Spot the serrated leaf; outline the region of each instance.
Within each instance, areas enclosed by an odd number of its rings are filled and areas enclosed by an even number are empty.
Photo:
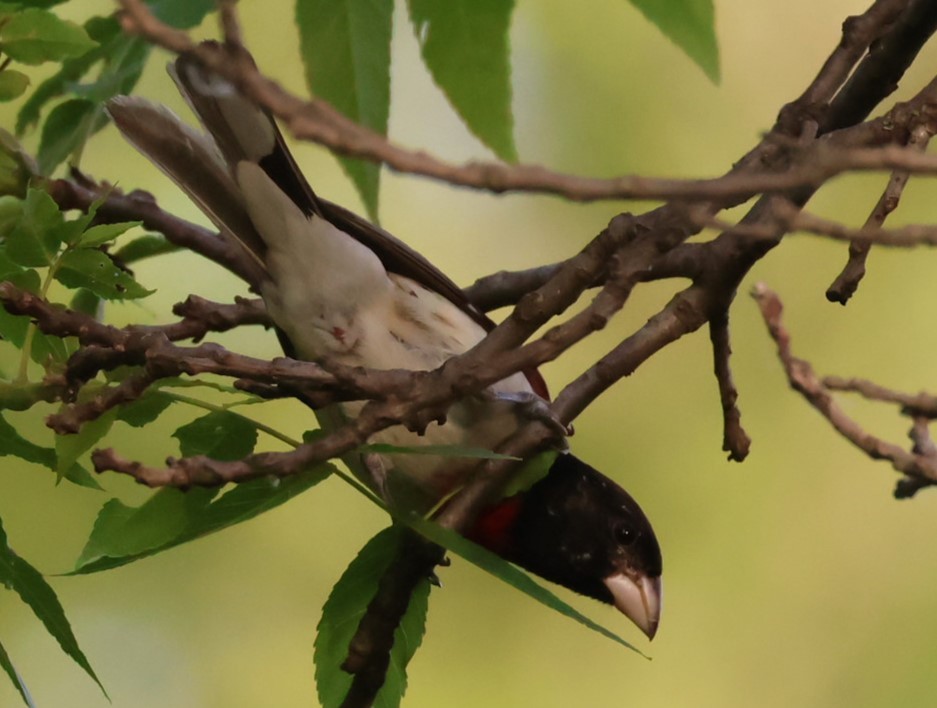
[[[42,82],[32,93],[18,112],[15,130],[16,134],[20,135],[39,122],[43,107],[52,100],[69,92],[90,69],[107,55],[107,47],[117,38],[126,36],[121,33],[119,24],[115,17],[104,18],[92,17],[84,25],[86,31],[92,39],[98,43],[97,47],[77,57],[65,60],[57,72]]]
[[[149,55],[150,47],[143,39],[122,33],[115,16],[105,18],[93,17],[84,24],[87,32],[100,46],[80,56],[63,62],[60,70],[41,83],[24,103],[17,116],[16,133],[20,136],[40,120],[42,110],[49,102],[60,96],[73,92],[95,102],[102,102],[117,93],[129,93],[135,84]],[[97,79],[89,84],[83,85],[79,82],[94,66],[102,62],[106,64]]]
[[[55,447],[57,459],[56,471],[62,477],[77,461],[79,457],[87,452],[103,438],[109,431],[116,417],[116,410],[111,409],[94,420],[84,423],[76,434],[62,435],[55,435]]]
[[[152,294],[154,290],[148,290],[135,281],[129,273],[116,265],[110,256],[100,250],[81,248],[64,253],[60,260],[60,265],[55,274],[55,279],[70,288],[86,288],[105,300],[137,299]]]
[[[103,487],[99,483],[95,475],[79,464],[75,463],[64,473],[64,479],[78,486],[97,491],[103,491]]]
[[[138,523],[137,515],[146,516],[152,514],[152,509],[141,507],[125,512],[123,505],[106,504],[100,513],[91,536],[72,574],[88,574],[118,567],[208,535],[253,518],[282,504],[319,483],[333,472],[334,468],[328,464],[321,464],[311,469],[283,479],[260,479],[238,485],[206,506],[200,507],[195,503],[184,506],[187,523],[183,526],[177,523],[178,533],[159,545],[127,552],[124,536],[124,527]],[[153,498],[161,495],[168,490],[159,490]]]
[[[64,222],[56,232],[62,242],[68,246],[73,246],[80,238],[94,218],[103,198],[101,198],[91,203],[87,210],[81,213],[75,218]]]
[[[429,540],[449,550],[549,608],[573,620],[607,638],[647,658],[641,651],[615,633],[579,612],[563,601],[552,592],[538,583],[529,575],[500,557],[456,533],[415,515],[409,515],[400,519]]]
[[[50,61],[60,61],[67,58],[78,56],[94,48],[96,44],[88,35],[83,28],[70,21],[60,19],[52,13],[40,9],[30,8],[14,14],[0,29],[0,50],[15,61],[30,65],[35,65]]]
[[[10,423],[0,413],[0,456],[14,456],[24,460],[44,466],[51,470],[55,471],[58,467],[56,454],[55,450],[37,445],[22,437]],[[74,462],[66,471],[65,478],[72,483],[92,489],[101,490],[100,486],[87,470]],[[5,398],[10,396],[12,392],[5,392]]]
[[[16,554],[8,545],[6,535],[0,521],[0,582],[17,593],[21,598],[33,611],[49,632],[58,642],[63,651],[69,656],[94,680],[105,694],[104,689],[79,646],[61,605],[55,593],[39,572]]]
[[[9,258],[20,265],[30,267],[39,267],[51,265],[60,245],[57,230],[64,222],[62,215],[53,199],[43,190],[29,188],[22,207],[22,215],[6,239],[6,253]]]
[[[640,12],[691,58],[703,71],[712,82],[718,84],[721,77],[718,43],[715,32],[715,23],[713,0],[629,0]]]
[[[393,0],[297,0],[296,17],[301,39],[301,53],[307,84],[312,93],[326,100],[348,117],[382,135],[386,135],[390,102],[390,45],[392,30]],[[371,218],[377,220],[380,171],[377,164],[339,157],[343,168],[354,183]]]
[[[518,160],[513,134],[513,125],[509,33],[514,0],[408,0],[410,16],[421,48],[422,57],[434,80],[472,133],[502,159],[511,162]]]
[[[10,101],[24,94],[30,83],[29,77],[21,72],[15,70],[7,69],[0,72],[0,101]]]
[[[347,656],[349,644],[362,617],[375,594],[381,577],[393,561],[399,548],[404,530],[398,526],[393,526],[380,532],[369,541],[351,563],[333,588],[324,606],[315,641],[315,674],[319,702],[323,708],[333,708],[342,705],[352,681],[352,676],[340,668]],[[382,708],[397,708],[406,689],[406,667],[421,642],[425,629],[425,622],[430,588],[429,579],[422,580],[412,595],[405,615],[397,629],[386,679],[373,705]]]
[[[76,98],[61,103],[52,110],[43,125],[37,157],[40,170],[43,175],[50,175],[56,167],[67,159],[81,146],[94,131],[96,123],[102,123],[106,121],[98,105],[85,99]]]
[[[113,46],[111,55],[104,55],[105,67],[94,82],[86,84],[77,84],[70,87],[73,94],[99,105],[115,95],[129,93],[138,80],[151,49],[142,38],[123,35],[111,43]]]
[[[96,225],[86,230],[81,236],[78,242],[78,246],[83,247],[92,248],[100,246],[111,241],[135,227],[141,225],[141,221],[125,222]]]
[[[204,511],[218,491],[217,489],[197,488],[184,492],[176,489],[167,488],[155,492],[141,507],[129,507],[114,498],[105,503],[98,515],[90,537],[78,560],[79,566],[107,557],[111,558],[137,556],[164,547],[182,535],[195,518]]]
[[[243,416],[229,411],[213,412],[177,429],[172,435],[179,441],[181,454],[185,457],[202,455],[219,460],[236,460],[244,457],[252,452],[257,440],[257,430],[253,423]]]
[[[55,467],[55,450],[39,446],[23,438],[9,422],[0,413],[0,456],[15,456],[30,462],[37,463],[49,467]]]
[[[32,698],[25,684],[19,674],[16,670],[6,650],[0,641],[0,666],[8,676],[22,697],[25,704],[30,708],[35,708]]]
[[[149,389],[139,398],[123,406],[118,410],[117,419],[122,421],[134,427],[143,427],[155,421],[158,417],[174,400],[170,395],[157,390]]]

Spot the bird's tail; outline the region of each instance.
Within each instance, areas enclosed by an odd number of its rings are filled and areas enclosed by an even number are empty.
[[[261,267],[265,267],[266,245],[249,212],[239,184],[237,168],[245,162],[255,164],[306,216],[323,216],[322,206],[296,164],[272,116],[245,97],[231,82],[204,67],[194,54],[182,54],[167,68],[183,96],[208,133],[203,134],[190,127],[166,107],[136,97],[120,96],[109,101],[107,109],[121,133],[180,187],[200,208],[224,235],[241,243]]]

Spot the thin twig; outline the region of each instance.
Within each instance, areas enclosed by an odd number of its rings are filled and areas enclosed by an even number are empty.
[[[726,311],[720,316],[710,319],[710,333],[714,362],[714,370],[719,388],[723,414],[723,450],[729,453],[728,460],[740,462],[746,458],[750,449],[751,439],[741,425],[741,414],[737,404],[738,391],[733,379],[730,365],[731,349],[728,312]]]
[[[870,241],[860,241],[854,240],[850,243],[847,263],[826,292],[827,300],[845,305],[855,292],[864,276],[867,257],[872,245]],[[895,210],[910,176],[910,170],[898,169],[893,172],[883,193],[865,223],[864,228],[881,229],[888,215]],[[907,146],[924,153],[933,134],[930,126],[923,124],[913,128]]]
[[[931,419],[937,419],[937,397],[927,393],[909,394],[885,387],[868,380],[859,378],[847,378],[828,376],[823,379],[824,386],[832,390],[854,392],[869,400],[893,403],[900,405],[904,414],[916,417]]]
[[[296,138],[319,143],[336,153],[384,164],[399,172],[420,175],[451,184],[499,193],[522,192],[551,194],[575,201],[610,199],[709,199],[735,198],[743,201],[753,195],[820,183],[845,170],[891,169],[911,162],[910,170],[937,173],[937,157],[906,156],[893,149],[878,152],[824,151],[805,155],[795,169],[773,172],[756,163],[757,170],[737,169],[720,178],[696,180],[656,179],[637,175],[603,179],[558,173],[537,165],[473,162],[462,165],[448,163],[424,152],[405,149],[347,118],[322,99],[302,100],[262,74],[238,52],[234,53],[223,45],[197,45],[188,36],[158,21],[141,0],[119,0],[124,12],[123,23],[125,30],[140,34],[155,44],[178,53],[193,53],[212,70],[231,80],[252,99],[282,120]]]
[[[781,318],[783,307],[777,295],[761,283],[752,292],[773,340],[777,345],[779,358],[792,388],[797,391],[845,438],[873,460],[887,459],[896,471],[927,484],[937,484],[937,456],[905,451],[902,447],[878,438],[864,429],[838,406],[829,390],[815,373],[807,361],[795,357],[791,352],[789,332],[784,328]]]

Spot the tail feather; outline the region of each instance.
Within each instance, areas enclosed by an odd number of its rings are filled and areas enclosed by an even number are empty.
[[[166,107],[136,97],[118,96],[108,101],[107,110],[119,130],[135,147],[152,161],[189,196],[224,235],[241,243],[259,265],[263,267],[264,242],[256,230],[244,206],[242,195],[212,140],[188,126]]]
[[[276,185],[289,197],[304,214],[323,216],[323,210],[319,200],[304,177],[286,144],[282,134],[270,114],[246,98],[227,80],[205,69],[195,56],[183,54],[169,68],[169,72],[181,92],[206,129],[214,138],[232,173],[236,173],[237,165],[244,161],[258,164]]]

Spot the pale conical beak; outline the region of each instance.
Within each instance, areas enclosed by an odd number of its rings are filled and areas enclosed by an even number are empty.
[[[649,638],[653,639],[657,631],[660,619],[662,599],[661,576],[651,577],[640,575],[631,576],[625,573],[618,573],[603,580],[613,597],[615,607],[634,622]]]

